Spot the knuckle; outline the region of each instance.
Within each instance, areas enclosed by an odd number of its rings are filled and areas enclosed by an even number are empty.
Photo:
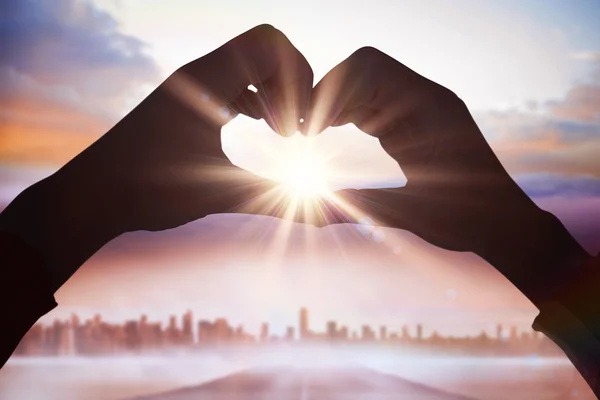
[[[364,46],[355,51],[350,57],[351,60],[355,62],[360,62],[371,61],[374,59],[378,58],[383,54],[379,50],[373,47],[369,46]]]
[[[272,25],[270,24],[265,23],[257,26],[252,29],[251,32],[257,36],[263,38],[276,38],[284,35],[283,34],[283,33]]]
[[[451,104],[458,107],[466,107],[466,105],[464,101],[453,91],[445,87],[440,86],[442,95],[440,97],[444,99],[444,100],[447,104]]]
[[[378,56],[382,54],[379,50],[371,46],[364,46],[355,51],[355,55],[370,57]]]
[[[351,54],[347,59],[345,63],[350,69],[355,70],[359,70],[363,71],[363,74],[371,75],[371,72],[366,71],[371,71],[379,64],[381,52],[375,48],[370,46],[366,46],[360,48]]]
[[[462,101],[455,92],[448,88],[430,80],[423,78],[426,87],[428,87],[427,93],[429,98],[435,99],[439,102],[449,104],[460,104]]]

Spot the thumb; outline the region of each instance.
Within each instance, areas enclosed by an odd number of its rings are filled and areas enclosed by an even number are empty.
[[[253,184],[248,184],[243,187],[238,186],[228,198],[232,200],[231,207],[227,212],[249,214],[273,217],[299,223],[303,223],[321,227],[334,223],[351,222],[346,220],[342,212],[336,207],[336,203],[329,198],[303,198],[292,195],[284,186],[277,182],[248,174]]]
[[[332,198],[333,210],[328,224],[337,223],[349,223],[370,224],[380,226],[407,230],[417,234],[426,222],[427,216],[423,209],[422,199],[416,194],[404,187],[402,188],[370,189],[348,189],[337,191]]]

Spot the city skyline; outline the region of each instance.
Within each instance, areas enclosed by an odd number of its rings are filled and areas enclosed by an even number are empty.
[[[293,327],[297,339],[308,339],[312,335],[327,334],[332,331],[332,327],[343,329],[350,333],[359,333],[363,327],[375,325],[374,329],[370,331],[372,335],[379,337],[385,332],[387,338],[394,333],[402,332],[402,336],[418,336],[420,326],[422,337],[427,337],[439,332],[436,328],[417,322],[396,324],[397,328],[391,327],[386,324],[361,324],[351,327],[343,323],[339,325],[339,321],[332,319],[325,320],[320,331],[311,329],[308,309],[304,307],[298,307],[298,326],[286,326],[282,329],[277,330],[277,334],[271,330],[271,326],[268,321],[262,321],[257,324],[258,328],[247,332],[261,338],[266,325],[268,327],[268,331],[276,336],[288,336],[289,329]],[[176,328],[181,326],[184,331],[186,326],[193,326],[193,332],[197,327],[189,321],[195,313],[191,310],[187,310],[184,314],[179,315],[171,313],[166,320],[152,319],[153,323]],[[500,323],[495,323],[492,330],[489,326],[475,333],[463,335],[443,335],[450,337],[474,337],[484,333],[489,336],[498,335],[498,327],[510,327],[512,331],[520,334],[530,332],[536,333],[530,326],[524,327],[518,327],[514,325],[507,325]],[[101,313],[91,313],[92,317],[85,319],[116,324],[133,321],[129,318],[120,320],[105,320]],[[236,326],[244,326],[244,324],[230,321],[224,316],[212,318],[200,318],[197,322],[224,321],[232,322]],[[57,321],[65,321],[58,318],[50,319],[46,317],[45,321],[39,321],[35,325],[51,326]],[[148,323],[151,319],[147,313],[142,313],[137,320]],[[77,313],[72,311],[70,320],[80,321],[82,317]]]
[[[423,324],[402,325],[400,329],[392,329],[385,325],[375,326],[364,324],[358,327],[350,327],[337,320],[329,320],[322,329],[311,329],[309,310],[303,307],[299,309],[297,326],[288,326],[283,333],[271,332],[268,321],[262,322],[259,333],[247,332],[243,325],[233,325],[224,317],[209,320],[201,318],[195,320],[192,311],[187,311],[181,315],[172,314],[164,327],[161,322],[151,321],[145,313],[137,319],[129,319],[120,324],[105,323],[99,313],[83,322],[77,314],[73,314],[69,320],[56,320],[50,325],[36,323],[23,339],[15,351],[15,356],[39,355],[111,354],[125,352],[163,351],[175,348],[220,348],[224,346],[285,344],[292,345],[383,345],[445,354],[510,356],[531,354],[557,356],[563,355],[556,345],[543,335],[534,331],[519,331],[516,326],[505,327],[497,323],[495,335],[489,336],[484,330],[477,336],[456,337],[440,335],[435,329],[428,335],[424,334]]]

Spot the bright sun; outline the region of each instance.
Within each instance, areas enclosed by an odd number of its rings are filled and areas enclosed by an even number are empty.
[[[314,150],[312,141],[307,138],[299,136],[295,136],[287,139],[291,142],[280,155],[277,165],[276,175],[275,180],[281,182],[282,186],[286,193],[298,199],[306,200],[327,197],[330,193],[328,186],[328,182],[329,172],[324,157]]]
[[[295,197],[306,199],[326,196],[328,191],[326,182],[324,178],[325,170],[316,165],[296,160],[290,160],[282,169],[281,178],[279,179],[286,191]]]

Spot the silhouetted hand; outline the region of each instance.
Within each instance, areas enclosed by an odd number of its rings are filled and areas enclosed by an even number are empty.
[[[26,190],[4,213],[0,228],[18,234],[37,249],[48,263],[56,280],[55,290],[90,256],[100,247],[121,233],[138,230],[161,230],[175,227],[214,213],[230,212],[270,190],[275,184],[234,166],[224,154],[221,144],[221,127],[240,111],[254,118],[265,118],[268,124],[280,134],[287,135],[298,130],[300,118],[305,117],[313,82],[313,72],[306,60],[281,32],[268,25],[261,25],[235,38],[209,54],[180,68],[105,135],[52,176]],[[247,88],[251,84],[258,88],[257,94]]]
[[[525,293],[537,299],[543,295],[534,287],[543,279],[547,279],[544,295],[551,295],[552,279],[563,274],[566,258],[584,258],[586,254],[566,231],[554,216],[539,209],[509,176],[487,143],[463,102],[451,91],[425,78],[377,49],[366,47],[357,51],[326,74],[314,89],[305,133],[317,133],[328,127],[354,123],[359,129],[378,138],[384,150],[399,163],[407,179],[406,187],[389,189],[346,190],[336,193],[343,203],[356,210],[351,213],[338,212],[329,222],[349,222],[364,217],[371,217],[376,224],[408,230],[435,245],[449,250],[474,252],[496,267]]]
[[[121,220],[126,221],[125,230],[160,230],[175,227],[210,214],[226,212],[264,192],[273,184],[233,165],[222,151],[220,128],[240,111],[256,118],[264,117],[272,128],[281,134],[288,135],[298,130],[299,118],[304,118],[313,82],[313,73],[306,60],[281,32],[268,25],[262,25],[242,34],[211,53],[180,68],[96,144],[81,154],[68,168],[84,179],[95,180],[99,178],[114,195],[111,201]],[[251,83],[259,89],[256,94],[247,88]]]

